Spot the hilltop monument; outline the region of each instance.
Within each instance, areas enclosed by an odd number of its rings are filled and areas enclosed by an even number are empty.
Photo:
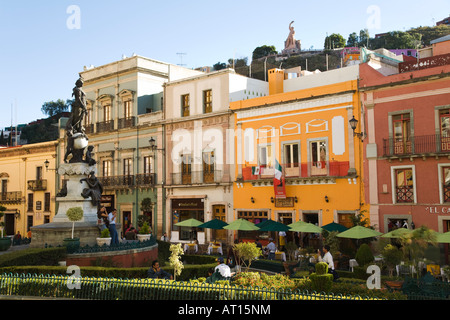
[[[289,25],[289,34],[285,42],[285,47],[282,51],[282,54],[287,54],[287,55],[300,53],[301,49],[301,44],[300,40],[296,40],[295,37],[295,31],[293,26],[294,21],[290,21],[292,22]]]

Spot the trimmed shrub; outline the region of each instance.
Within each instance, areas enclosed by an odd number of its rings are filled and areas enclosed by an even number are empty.
[[[363,266],[371,263],[374,261],[374,257],[370,248],[368,245],[369,244],[362,244],[358,249],[355,258],[359,266]]]
[[[328,273],[328,264],[323,262],[320,262],[315,265],[316,272],[311,274],[310,277],[312,289],[313,290],[317,292],[329,292],[331,289],[333,282],[333,275]]]
[[[28,249],[7,253],[0,256],[0,267],[14,266],[39,265],[55,266],[58,265],[58,261],[64,260],[67,254],[66,247],[58,247],[54,248],[47,248],[43,249],[37,248]]]

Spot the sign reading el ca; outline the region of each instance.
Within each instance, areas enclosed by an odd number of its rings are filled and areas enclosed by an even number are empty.
[[[430,213],[439,214],[450,214],[450,207],[426,207],[425,209]]]

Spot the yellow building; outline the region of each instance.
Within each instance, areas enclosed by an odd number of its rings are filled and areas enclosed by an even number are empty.
[[[354,117],[361,120],[357,81],[359,70],[357,65],[345,68],[294,78],[279,69],[269,70],[269,95],[252,99],[231,102],[230,107],[234,111],[235,139],[236,181],[233,186],[234,202],[234,219],[243,218],[256,223],[270,219],[288,224],[301,220],[323,226],[333,221],[350,227],[352,216],[365,211],[362,180],[361,140],[354,133],[348,121]],[[278,163],[280,164],[284,185],[274,188],[274,177]],[[237,235],[241,238],[261,237],[261,233],[244,232]],[[293,241],[293,233],[288,233],[288,241]]]
[[[7,235],[12,235],[18,232],[23,236],[26,236],[31,227],[45,223],[51,222],[56,211],[55,204],[55,184],[56,170],[51,170],[56,168],[57,147],[58,141],[53,141],[0,149],[0,155],[1,205],[7,208],[3,220],[5,223],[5,231]],[[46,160],[49,162],[46,169]]]

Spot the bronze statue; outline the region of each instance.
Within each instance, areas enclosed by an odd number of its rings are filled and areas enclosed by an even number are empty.
[[[103,186],[95,175],[94,171],[91,171],[88,176],[87,178],[80,179],[80,183],[84,181],[88,184],[88,188],[84,188],[81,194],[85,199],[89,197],[91,197],[91,199],[92,205],[97,206],[99,205],[101,200],[101,196],[103,192]]]
[[[74,101],[72,104],[71,116],[70,120],[70,124],[74,131],[74,133],[84,133],[83,121],[84,117],[87,112],[86,105],[86,95],[82,89],[83,81],[81,77],[76,81],[76,85],[73,89],[72,97],[74,97]]]

